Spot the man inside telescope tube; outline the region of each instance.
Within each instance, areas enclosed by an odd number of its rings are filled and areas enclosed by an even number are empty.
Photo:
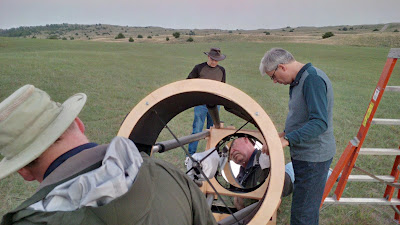
[[[240,170],[236,178],[240,185],[245,189],[249,188],[253,188],[263,183],[268,176],[270,171],[270,165],[269,156],[263,153],[255,147],[255,141],[248,137],[241,137],[232,141],[231,146],[229,151],[230,159],[240,166]],[[294,176],[293,171],[291,167],[291,162],[285,166],[285,174],[284,187],[282,193],[282,197],[285,197],[291,194],[293,190],[293,186]],[[245,200],[245,201],[241,198],[234,198],[235,207],[238,209],[242,209],[242,208],[251,204],[253,200]]]

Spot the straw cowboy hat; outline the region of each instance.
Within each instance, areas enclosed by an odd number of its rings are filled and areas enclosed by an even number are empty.
[[[59,138],[75,119],[83,107],[86,101],[86,95],[82,93],[75,94],[62,104],[52,101],[47,93],[31,85],[25,85],[17,90],[0,104],[0,154],[4,157],[0,164],[0,180],[27,165],[38,157]]]
[[[221,52],[220,48],[211,48],[209,52],[205,52],[203,53],[207,55],[214,60],[219,61],[221,61],[225,59],[226,57],[225,55],[221,54]]]

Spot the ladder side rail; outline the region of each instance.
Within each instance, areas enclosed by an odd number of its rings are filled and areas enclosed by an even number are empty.
[[[390,77],[396,63],[397,59],[393,58],[388,58],[385,65],[377,85],[373,94],[371,98],[371,100],[366,112],[362,123],[358,132],[357,137],[360,141],[360,145],[357,146],[361,148],[363,142],[370,127],[372,119],[374,118],[374,115],[379,105],[381,99]]]
[[[398,167],[400,163],[400,156],[396,156],[392,169],[391,174],[394,178],[393,184],[394,183],[398,182],[399,177],[400,173],[400,171]],[[389,200],[389,202],[392,198],[393,194],[395,190],[396,189],[392,186],[387,185],[385,192],[383,197]],[[399,150],[400,152],[400,149]]]
[[[386,62],[376,88],[371,98],[371,100],[357,135],[359,142],[352,155],[350,159],[346,161],[347,163],[343,169],[341,179],[340,179],[336,188],[335,194],[338,201],[342,195],[348,180],[348,176],[349,176],[353,168],[359,153],[361,147],[366,137],[368,131],[371,125],[371,122],[378,107],[381,99],[383,95],[384,91],[394,67],[397,60],[398,59],[388,58]]]
[[[360,148],[356,147],[351,157],[347,162],[342,172],[342,175],[334,192],[337,200],[339,200],[341,197],[346,186],[348,179],[349,175],[350,175],[356,161],[358,155],[359,149]]]
[[[350,141],[345,149],[336,165],[328,179],[326,183],[322,200],[321,205],[321,207],[323,203],[326,198],[329,194],[331,190],[339,176],[341,172],[346,165],[346,164],[353,155],[354,151],[356,147]]]
[[[394,219],[398,221],[399,224],[400,222],[400,216],[395,210],[395,214]],[[400,198],[400,191],[398,191],[397,199],[398,198]],[[400,210],[400,205],[396,205],[398,206],[394,206],[399,210]]]
[[[329,178],[325,188],[323,198],[321,203],[321,207],[324,200],[331,190],[333,186],[334,182],[338,177],[340,173],[344,169],[342,176],[336,189],[337,191],[335,193],[338,200],[339,200],[342,194],[348,178],[354,165],[360,149],[364,141],[374,115],[376,111],[385,89],[389,79],[398,58],[388,58],[386,62],[376,88],[372,96],[370,103],[366,112],[362,123],[358,132],[357,137],[360,141],[358,145],[354,147],[352,143],[350,142],[343,153],[337,165]],[[351,163],[347,163],[351,157]]]

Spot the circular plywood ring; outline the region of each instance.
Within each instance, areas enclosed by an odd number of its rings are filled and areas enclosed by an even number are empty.
[[[120,128],[118,135],[129,138],[135,142],[138,146],[152,146],[166,123],[181,112],[197,105],[222,105],[229,111],[246,120],[250,120],[258,127],[268,146],[271,160],[270,183],[263,202],[257,213],[250,222],[250,224],[265,224],[266,218],[271,218],[279,205],[284,181],[284,156],[280,140],[278,134],[274,125],[269,117],[259,104],[246,94],[233,86],[220,82],[204,79],[190,79],[175,82],[164,86],[152,92],[136,105],[127,116]]]

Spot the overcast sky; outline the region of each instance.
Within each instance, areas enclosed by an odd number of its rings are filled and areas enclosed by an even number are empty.
[[[97,24],[97,23],[128,26],[158,26],[166,28],[172,28],[203,29],[207,28],[228,29],[256,29],[260,28],[269,29],[284,27],[346,25],[375,24],[381,23],[400,22],[400,0],[196,0],[88,0],[0,0],[0,29],[6,29],[14,27],[66,23],[75,24]]]

